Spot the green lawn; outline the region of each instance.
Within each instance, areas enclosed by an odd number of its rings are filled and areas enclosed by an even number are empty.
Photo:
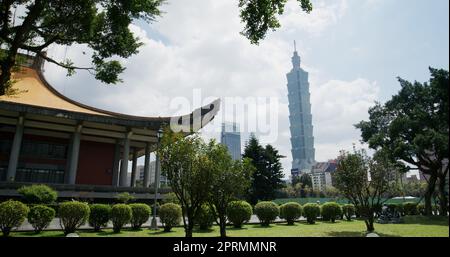
[[[357,220],[352,221],[337,221],[336,223],[326,222],[316,222],[316,224],[311,225],[304,222],[299,222],[292,226],[284,224],[274,224],[269,227],[262,227],[256,224],[245,225],[242,229],[228,228],[226,233],[231,237],[359,237],[365,235],[365,226],[363,221]],[[436,217],[428,218],[420,216],[413,216],[405,218],[404,224],[375,224],[376,231],[380,236],[397,237],[449,237],[449,231],[448,218]],[[146,237],[150,236],[169,237],[184,237],[184,231],[182,227],[175,227],[172,232],[166,233],[161,230],[157,231],[153,231],[146,228],[136,231],[127,229],[118,234],[114,233],[109,229],[97,233],[89,230],[81,230],[77,232],[82,237],[117,236],[124,237]],[[38,235],[31,232],[14,232],[11,236],[31,236],[56,237],[63,236],[63,233],[59,231],[46,231]],[[194,237],[215,237],[219,236],[219,231],[216,225],[209,231],[194,231]]]

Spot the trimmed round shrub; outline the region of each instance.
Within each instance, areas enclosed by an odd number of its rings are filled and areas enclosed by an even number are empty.
[[[91,207],[90,208],[89,225],[94,228],[94,231],[100,231],[101,227],[106,227],[110,219],[111,215],[111,206],[106,204],[93,204],[89,206]]]
[[[65,235],[70,233],[74,233],[76,229],[85,224],[89,217],[90,211],[89,205],[86,203],[75,201],[70,202],[65,202],[60,204],[59,211],[58,215],[60,219],[60,224],[63,230]]]
[[[111,218],[113,225],[113,230],[115,233],[119,233],[123,227],[131,221],[132,217],[132,211],[131,207],[125,204],[114,204],[111,210]]]
[[[280,206],[280,218],[284,219],[287,221],[288,225],[293,225],[295,221],[301,217],[302,213],[302,208],[300,204],[296,202],[289,202]]]
[[[36,205],[32,207],[31,207],[29,212],[28,215],[28,221],[32,226],[34,229],[36,233],[40,233],[41,231],[47,227],[54,218],[56,213],[54,209],[44,205]]]
[[[150,207],[146,204],[138,203],[134,203],[136,204],[132,204],[128,205],[131,207],[132,212],[131,225],[133,229],[137,229],[141,228],[142,224],[143,224],[149,219],[151,212],[151,211]]]
[[[227,211],[227,217],[229,221],[233,224],[235,228],[241,228],[243,223],[244,223],[248,222],[251,218],[253,211],[252,207],[248,202],[244,201],[233,201],[228,204]]]
[[[335,202],[326,202],[328,203],[324,203],[321,207],[321,212],[322,218],[324,221],[328,221],[335,222],[335,220],[340,218],[342,215],[342,209],[340,205]]]
[[[159,217],[164,227],[164,231],[166,232],[170,232],[172,228],[173,227],[179,225],[181,221],[182,215],[182,211],[181,207],[177,204],[171,203],[166,203],[161,206],[159,210]]]
[[[57,197],[57,192],[48,186],[46,185],[32,185],[30,186],[24,186],[18,189],[18,193],[22,195],[26,202],[30,204],[51,204],[56,201]]]
[[[213,224],[215,220],[214,214],[214,210],[207,204],[203,204],[200,208],[197,213],[197,215],[195,218],[195,224],[199,225],[200,230],[207,230],[212,227]]]
[[[417,203],[415,202],[405,202],[403,205],[403,210],[404,208],[405,215],[417,215],[418,211],[417,213]]]
[[[125,204],[129,202],[134,200],[135,198],[135,197],[131,195],[131,194],[127,192],[122,192],[124,193],[120,193],[116,195],[116,201],[119,203],[123,203]]]
[[[26,205],[18,201],[9,200],[4,202],[0,203],[0,228],[2,231],[4,237],[8,236],[14,227],[19,227],[24,221],[27,216],[29,209]]]
[[[269,226],[270,223],[276,220],[280,213],[279,206],[273,202],[267,201],[262,201],[264,202],[260,202],[255,205],[255,213],[260,221],[262,226]]]
[[[303,206],[303,216],[306,217],[308,223],[310,224],[314,224],[318,216],[320,216],[320,212],[321,210],[319,205],[315,203],[308,203]]]
[[[342,209],[344,217],[348,220],[346,221],[351,221],[352,216],[355,215],[355,206],[352,204],[346,204],[342,206]]]

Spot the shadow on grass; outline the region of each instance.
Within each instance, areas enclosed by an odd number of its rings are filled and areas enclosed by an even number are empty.
[[[102,237],[106,237],[111,236],[124,234],[121,232],[117,233],[111,230],[101,230],[99,231],[84,231],[84,234],[88,237],[98,236]]]
[[[136,229],[130,228],[123,228],[122,227],[121,232],[115,232],[111,229],[107,229],[98,231],[91,230],[85,231],[79,231],[81,232],[87,236],[102,236],[100,237],[115,236],[125,234],[131,232],[131,233],[135,232],[135,233],[143,231],[143,228]]]
[[[16,237],[19,235],[23,237],[65,237],[64,233],[63,232],[59,233],[49,234],[44,232],[38,233],[33,232],[35,231],[31,231],[29,232],[20,232],[12,233],[11,235],[15,237]]]
[[[227,227],[227,231],[241,231],[248,230],[248,228],[244,226],[240,227],[241,228],[233,227]]]
[[[300,223],[299,222],[295,222],[294,224],[281,223],[277,223],[276,226],[287,227],[295,227],[299,226]]]
[[[325,235],[332,237],[366,237],[366,232],[350,231],[330,231],[325,233],[327,234]],[[375,232],[377,234],[381,237],[400,237],[397,235],[393,235]]]
[[[196,233],[202,233],[200,234],[205,233],[209,233],[214,232],[214,229],[210,228],[206,229],[194,228],[193,232]]]
[[[428,225],[432,225],[449,226],[449,219],[448,217],[438,216],[426,216],[417,215],[413,216],[404,216],[403,219],[403,224],[413,224]]]
[[[251,225],[246,225],[249,227],[253,229],[267,229],[275,227],[275,225],[273,224],[268,225],[264,225],[264,226],[260,224],[255,224]]]
[[[176,234],[176,232],[172,230],[168,232],[164,231],[164,229],[160,229],[162,230],[154,231],[152,231],[148,234],[150,235],[155,235],[153,236],[162,235]]]

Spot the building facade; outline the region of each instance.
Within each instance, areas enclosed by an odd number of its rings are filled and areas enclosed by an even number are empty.
[[[331,173],[327,172],[321,172],[319,173],[311,173],[311,178],[312,182],[313,190],[317,190],[322,192],[326,190],[328,188],[332,186],[332,180]]]
[[[37,183],[49,184],[56,189],[61,197],[109,198],[114,192],[135,192],[137,197],[150,198],[149,190],[150,178],[150,154],[157,149],[158,142],[157,131],[174,120],[181,126],[186,126],[193,131],[204,126],[217,114],[220,104],[218,100],[187,115],[174,117],[141,117],[107,111],[85,105],[70,99],[59,93],[46,80],[42,72],[43,58],[24,55],[27,65],[22,67],[20,71],[13,74],[14,83],[13,87],[18,93],[12,96],[0,96],[0,197],[17,195],[16,189],[23,185]],[[145,156],[144,172],[146,180],[142,189],[135,189],[137,161],[140,156]],[[131,177],[128,177],[129,161],[131,161]],[[200,113],[201,119],[194,118],[194,113]]]
[[[321,191],[325,191],[328,188],[333,186],[333,175],[336,170],[337,166],[337,164],[336,160],[330,160],[326,162],[319,162],[315,163],[312,167],[310,176],[311,176],[313,188],[315,190]]]
[[[222,123],[221,136],[221,144],[227,146],[229,152],[233,160],[240,160],[241,158],[241,141],[240,132],[238,124],[234,123]]]
[[[292,70],[287,75],[288,101],[289,99],[289,114],[291,138],[292,168],[291,172],[297,174],[305,170],[311,169],[311,168],[315,161],[315,155],[313,131],[311,108],[308,77],[308,72],[307,72],[301,68],[301,59],[295,48],[292,60]]]
[[[149,184],[152,186],[155,182],[155,175],[156,161],[151,161],[150,164],[149,180]],[[138,165],[137,169],[138,171],[138,177],[137,181],[141,183],[139,184],[143,184],[145,180],[145,166],[143,165]],[[168,181],[166,176],[160,175],[159,181],[159,185],[160,187],[163,186],[168,185]]]

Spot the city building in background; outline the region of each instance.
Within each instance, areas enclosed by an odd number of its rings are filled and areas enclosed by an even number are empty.
[[[299,175],[302,171],[311,169],[315,162],[315,155],[313,131],[311,108],[308,77],[308,72],[307,72],[301,68],[301,59],[296,50],[295,43],[294,41],[294,51],[292,59],[292,70],[287,75],[287,81],[289,108],[289,114],[291,138],[292,167],[291,172],[293,176]]]
[[[151,161],[150,164],[149,183],[152,187],[155,181],[155,173],[156,163],[155,161]],[[145,174],[144,171],[144,165],[138,165],[137,168],[138,173],[137,178],[138,185],[143,183]],[[168,185],[168,181],[166,176],[160,175],[160,182],[158,186],[160,187],[163,186]]]
[[[312,166],[310,175],[312,180],[313,189],[316,190],[321,191],[325,191],[325,189],[333,186],[333,175],[337,168],[337,161],[335,160],[330,160],[326,162],[318,162],[316,163]]]
[[[240,160],[241,158],[241,138],[240,134],[239,125],[235,123],[222,123],[221,136],[221,144],[227,146],[229,152],[233,159],[234,160]]]

